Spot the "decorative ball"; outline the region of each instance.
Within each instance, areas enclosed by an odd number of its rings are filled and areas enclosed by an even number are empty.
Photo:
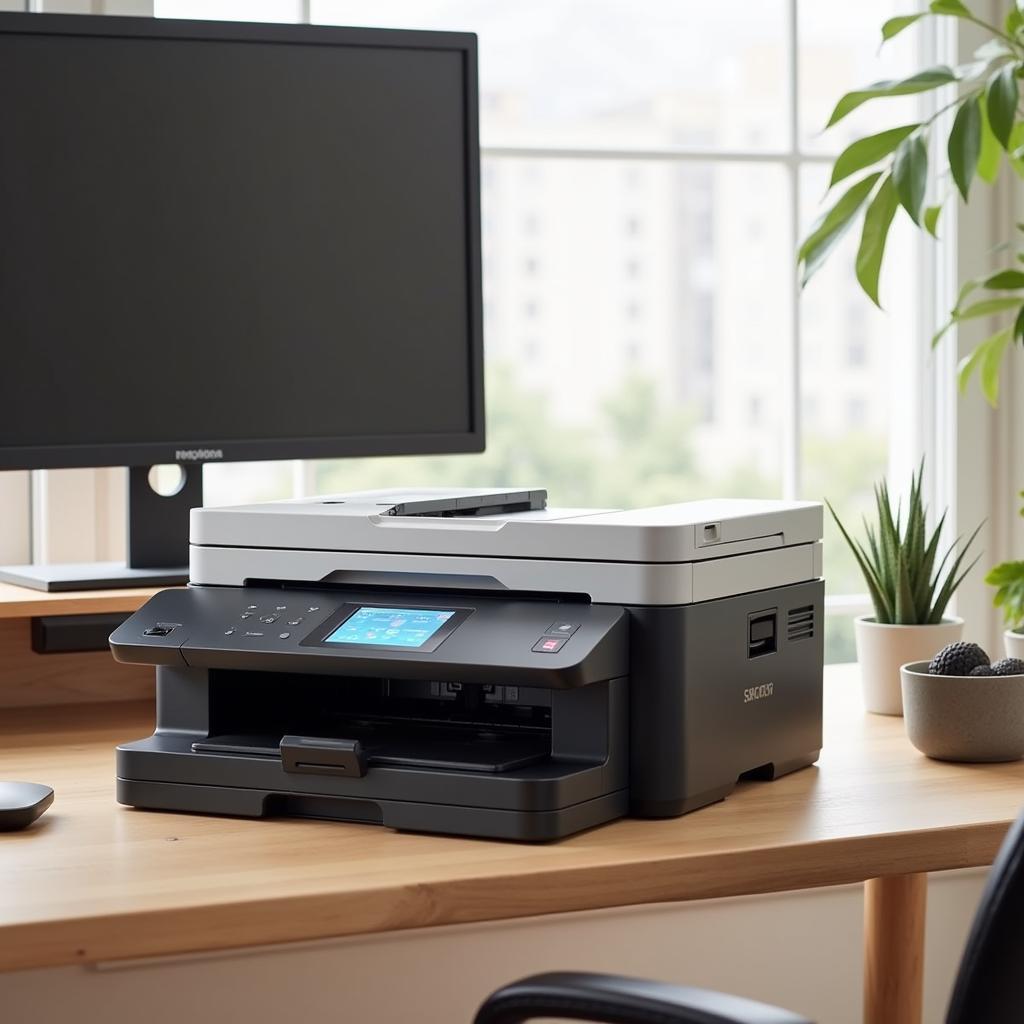
[[[948,645],[935,655],[929,665],[929,674],[949,676],[970,676],[976,667],[990,665],[990,658],[979,645],[970,642],[960,641]]]
[[[994,670],[994,666],[986,665],[978,665],[970,671],[969,675],[973,677],[990,677],[997,674]]]
[[[996,676],[1006,676],[1024,674],[1024,660],[1017,658],[1004,658],[992,664],[992,674]]]

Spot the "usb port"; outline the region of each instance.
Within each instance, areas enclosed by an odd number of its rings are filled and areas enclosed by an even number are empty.
[[[748,618],[748,658],[753,658],[777,652],[777,614],[775,610],[753,613]]]

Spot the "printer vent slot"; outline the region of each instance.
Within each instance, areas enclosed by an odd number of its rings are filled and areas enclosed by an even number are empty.
[[[813,638],[815,634],[815,612],[813,604],[790,610],[787,616],[787,638],[790,642]]]

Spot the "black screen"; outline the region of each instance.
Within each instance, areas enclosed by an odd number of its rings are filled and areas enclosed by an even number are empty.
[[[174,448],[221,446],[224,459],[473,449],[477,429],[474,204],[478,204],[466,49],[379,44],[388,33],[363,33],[377,45],[235,39],[0,33],[0,338],[5,358],[0,380],[0,467],[172,461]]]

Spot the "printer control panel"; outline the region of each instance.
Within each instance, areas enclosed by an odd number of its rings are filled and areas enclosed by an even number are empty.
[[[471,594],[463,592],[353,589],[316,591],[255,587],[190,587],[161,592],[111,634],[111,648],[117,660],[147,664],[360,676],[373,676],[570,687],[627,674],[627,615],[621,607],[571,602]]]
[[[243,605],[237,616],[225,622],[224,635],[251,638],[261,638],[275,635],[285,641],[304,627],[308,632],[309,622],[322,618],[323,606],[317,598],[312,604],[305,601],[285,603],[285,598],[279,595],[264,604],[248,602]]]

